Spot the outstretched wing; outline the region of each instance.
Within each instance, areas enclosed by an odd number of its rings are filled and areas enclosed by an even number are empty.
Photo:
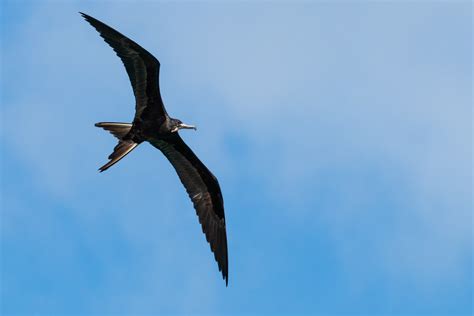
[[[165,140],[150,139],[149,142],[161,151],[166,156],[173,166],[192,201],[207,240],[210,244],[211,249],[218,264],[219,269],[228,285],[228,262],[227,241],[223,200],[219,184],[216,178],[208,169],[197,157],[177,133],[173,133],[170,137]]]
[[[160,63],[155,57],[136,43],[107,25],[92,17],[84,13],[80,13],[100,34],[104,39],[114,50],[123,62],[129,77],[132,86],[136,101],[136,110],[135,119],[147,120],[148,119],[156,119],[160,116],[167,116],[161,97],[159,89],[159,73]]]

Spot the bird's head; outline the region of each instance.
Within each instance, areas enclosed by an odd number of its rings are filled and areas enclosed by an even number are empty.
[[[183,129],[192,129],[196,130],[196,127],[192,125],[188,125],[183,123],[183,122],[178,119],[171,119],[170,122],[170,129],[171,133],[177,132],[178,130]]]

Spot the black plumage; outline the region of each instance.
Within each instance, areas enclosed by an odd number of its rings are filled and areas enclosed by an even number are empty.
[[[101,172],[106,170],[128,154],[142,142],[147,141],[162,152],[174,167],[194,206],[204,233],[209,244],[227,285],[228,281],[228,259],[226,229],[223,200],[220,187],[216,178],[186,144],[178,134],[179,129],[196,128],[169,117],[163,104],[159,88],[159,77],[160,63],[156,58],[136,43],[105,24],[86,14],[80,13],[98,32],[102,38],[113,48],[124,64],[132,86],[136,102],[136,113],[132,123],[102,122],[95,125],[110,132],[118,139],[118,143],[106,164],[99,169]]]

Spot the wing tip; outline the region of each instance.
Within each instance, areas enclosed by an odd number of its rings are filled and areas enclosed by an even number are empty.
[[[90,16],[80,11],[78,12],[84,19],[89,20],[87,19],[92,18]]]
[[[84,19],[85,20],[94,27],[94,28],[98,30],[98,26],[103,23],[91,16],[85,13],[79,11],[79,13]]]

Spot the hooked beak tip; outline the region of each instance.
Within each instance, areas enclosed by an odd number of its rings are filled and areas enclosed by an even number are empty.
[[[196,126],[192,125],[188,125],[183,123],[179,125],[179,129],[192,129],[197,130]]]

